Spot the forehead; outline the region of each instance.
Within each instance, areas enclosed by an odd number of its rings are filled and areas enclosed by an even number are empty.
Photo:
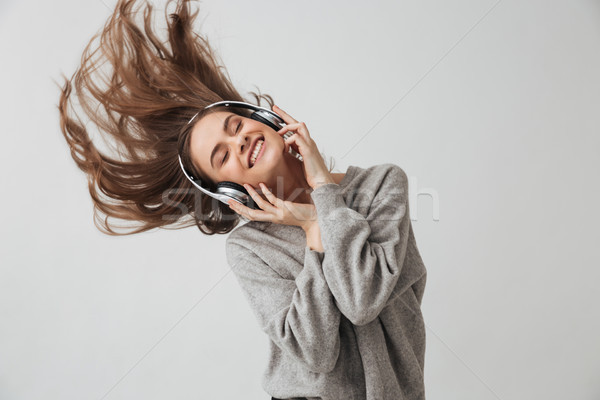
[[[197,136],[203,140],[212,137],[217,138],[219,133],[223,133],[223,124],[225,120],[229,115],[234,113],[226,111],[214,111],[205,115],[199,120],[195,124],[192,131],[192,139]]]

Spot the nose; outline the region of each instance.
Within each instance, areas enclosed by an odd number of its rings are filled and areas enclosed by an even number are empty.
[[[240,156],[244,155],[247,151],[251,143],[251,138],[248,134],[241,131],[236,136],[232,137],[234,147],[239,154]]]

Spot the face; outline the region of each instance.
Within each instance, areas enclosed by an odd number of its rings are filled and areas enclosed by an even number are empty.
[[[288,167],[286,161],[285,144],[282,136],[273,129],[263,123],[226,111],[220,111],[207,114],[195,123],[191,133],[190,148],[192,162],[198,169],[215,182],[228,181],[240,184],[247,183],[258,189],[258,182],[264,182],[269,188],[275,185],[277,175],[286,175]],[[263,140],[262,148],[254,164],[251,163],[250,157],[259,139]]]

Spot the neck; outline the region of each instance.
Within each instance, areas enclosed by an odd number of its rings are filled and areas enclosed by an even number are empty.
[[[286,154],[285,161],[289,174],[285,179],[278,177],[278,187],[282,187],[284,200],[287,200],[298,203],[311,204],[313,203],[310,194],[313,190],[307,182],[305,176],[303,163],[290,154]],[[281,198],[277,192],[276,196]]]

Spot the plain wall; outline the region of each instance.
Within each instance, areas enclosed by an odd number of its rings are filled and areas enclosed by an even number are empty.
[[[426,391],[428,400],[600,399],[600,314],[598,233],[600,193],[597,174],[600,169],[600,3],[591,0],[459,1],[284,2],[207,0],[199,3],[198,32],[207,35],[242,94],[258,87],[298,120],[304,120],[321,151],[337,160],[335,172],[345,172],[348,165],[367,166],[388,162],[401,166],[410,178],[412,221],[418,245],[429,274],[422,308],[427,328]],[[0,272],[0,399],[271,399],[260,385],[267,358],[268,338],[260,329],[225,259],[225,236],[206,237],[194,228],[176,231],[162,230],[126,237],[108,237],[94,227],[86,177],[75,166],[59,128],[57,106],[61,73],[73,74],[84,46],[109,16],[114,0],[3,1],[0,5],[0,101],[2,194]]]

